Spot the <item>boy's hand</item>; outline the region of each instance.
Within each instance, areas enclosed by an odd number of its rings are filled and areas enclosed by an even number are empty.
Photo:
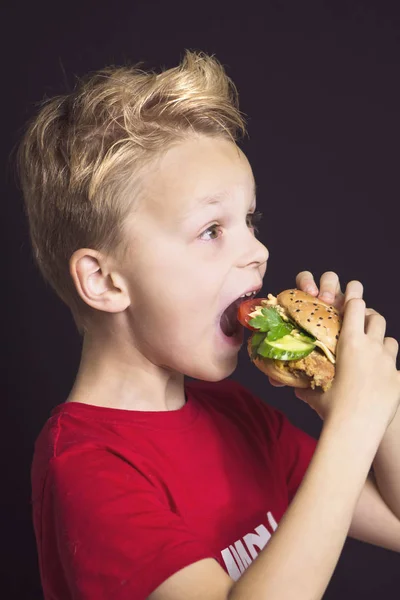
[[[378,403],[381,398],[381,412],[385,412],[385,404],[388,411],[388,424],[396,413],[400,397],[400,375],[396,367],[396,360],[398,352],[398,342],[392,338],[385,338],[386,326],[385,319],[372,309],[367,309],[363,300],[363,286],[359,281],[353,281],[348,284],[345,295],[342,291],[338,276],[332,272],[327,272],[322,275],[320,282],[320,290],[316,285],[311,272],[301,272],[296,279],[296,287],[321,298],[326,302],[334,305],[343,315],[343,324],[337,352],[337,372],[332,388],[327,392],[309,389],[295,389],[295,396],[306,402],[324,419],[329,415],[332,409],[331,396],[335,397],[334,404],[346,402],[346,400],[340,401],[338,397],[348,398],[350,394],[355,395],[362,400],[361,396],[371,396],[371,390],[376,389]],[[271,384],[277,387],[282,385],[270,379]],[[388,402],[383,402],[383,396],[388,393]],[[379,413],[379,405],[375,407]],[[340,409],[346,411],[346,406]]]
[[[296,276],[296,287],[299,289],[319,298],[325,302],[334,306],[342,313],[343,311],[345,300],[345,296],[342,291],[338,275],[335,273],[330,271],[326,272],[321,276],[320,283],[320,288],[318,288],[311,272],[307,271],[303,271]]]

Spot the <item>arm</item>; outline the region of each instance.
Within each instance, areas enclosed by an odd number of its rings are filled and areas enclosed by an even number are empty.
[[[251,600],[276,600],[300,600],[321,599],[328,584],[339,557],[349,529],[354,508],[358,500],[379,442],[382,432],[375,428],[374,435],[365,436],[363,429],[354,421],[332,421],[325,424],[311,463],[296,496],[280,522],[279,526],[268,544],[235,584],[213,560],[199,561],[174,574],[149,596],[149,600]]]
[[[400,410],[398,410],[390,425],[384,435],[373,462],[373,473],[367,480],[356,507],[353,517],[349,535],[362,541],[400,552]],[[304,271],[297,276],[296,281],[297,287],[319,297],[329,303],[333,303],[341,311],[345,302],[345,297],[341,290],[339,279],[336,273],[326,271],[321,277],[319,290],[310,272]],[[384,336],[386,323],[373,309],[366,309],[366,323],[381,320],[377,327],[381,329],[380,336]],[[299,391],[296,395],[307,402],[323,416],[323,411],[319,410],[320,401],[315,394],[312,398],[305,398],[309,394]]]
[[[357,282],[348,286],[353,294],[353,299],[348,299],[340,341],[340,363],[334,385],[330,391],[324,394],[326,411],[324,427],[310,466],[294,499],[269,543],[236,584],[232,584],[227,597],[221,589],[228,585],[225,573],[219,577],[213,569],[214,579],[211,586],[207,576],[203,571],[203,580],[199,576],[198,565],[192,565],[166,581],[150,596],[151,600],[201,600],[208,598],[223,600],[247,600],[268,598],[268,600],[317,600],[321,598],[335,567],[352,521],[352,516],[366,480],[370,467],[386,429],[396,413],[400,396],[400,377],[395,367],[398,346],[389,338],[379,341],[374,327],[364,333],[365,303],[360,300],[362,290]],[[215,593],[214,583],[221,592]]]
[[[353,538],[365,542],[390,550],[400,552],[400,522],[387,505],[383,499],[378,489],[375,481],[375,477],[371,474],[367,479],[362,491],[353,515],[350,529],[348,535]]]
[[[378,431],[367,440],[356,422],[339,423],[331,422],[324,426],[316,451],[301,485],[292,503],[281,521],[277,530],[267,546],[241,578],[228,597],[232,600],[260,598],[276,599],[317,599],[321,598],[331,577],[346,538],[354,510],[363,486],[380,437]]]
[[[373,463],[373,467],[376,484],[381,496],[394,515],[397,517],[400,527],[400,410],[398,410],[394,418],[386,432],[379,447]]]
[[[349,532],[350,537],[395,551],[400,552],[400,444],[400,411],[398,410],[395,417],[386,432],[380,444],[373,463],[373,471],[368,478],[364,486],[355,510]]]

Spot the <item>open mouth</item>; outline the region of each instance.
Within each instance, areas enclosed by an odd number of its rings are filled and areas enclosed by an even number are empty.
[[[257,292],[252,292],[252,293],[241,296],[229,305],[223,313],[220,320],[220,325],[221,329],[225,336],[232,337],[239,332],[242,327],[237,318],[237,314],[240,304],[244,301],[254,297]]]
[[[222,331],[227,337],[231,337],[237,332],[241,325],[237,319],[237,311],[240,304],[243,300],[241,297],[232,303],[224,312],[221,317],[220,322],[220,326]]]

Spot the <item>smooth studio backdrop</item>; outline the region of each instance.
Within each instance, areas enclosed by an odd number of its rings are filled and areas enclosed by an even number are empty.
[[[1,294],[3,343],[2,378],[3,426],[2,474],[2,589],[8,599],[42,599],[31,518],[29,473],[34,441],[53,407],[65,400],[73,383],[80,356],[80,340],[67,309],[42,280],[32,260],[21,198],[13,173],[12,150],[19,139],[24,122],[34,113],[36,101],[72,89],[75,77],[110,64],[143,61],[146,68],[175,67],[187,47],[215,54],[239,88],[241,108],[248,116],[249,139],[241,145],[251,161],[258,186],[258,208],[265,213],[259,234],[271,253],[263,291],[274,293],[294,285],[296,273],[307,268],[318,277],[326,270],[338,271],[344,285],[353,278],[364,283],[366,302],[387,317],[388,335],[400,338],[398,263],[400,256],[398,211],[399,197],[400,85],[400,9],[394,1],[285,1],[243,2],[235,7],[233,2],[181,2],[69,0],[63,3],[37,2],[10,3],[3,21],[5,45],[2,68],[2,150],[4,169],[3,206],[1,240],[4,244]],[[392,599],[400,597],[400,555],[351,540],[346,545],[326,594],[325,599]],[[320,430],[319,418],[288,389],[273,389],[266,378],[249,363],[246,352],[242,349],[235,377],[272,405],[282,409],[294,423],[317,437]]]

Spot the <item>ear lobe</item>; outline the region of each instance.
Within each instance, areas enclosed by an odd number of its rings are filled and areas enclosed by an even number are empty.
[[[76,287],[77,291],[84,302],[93,308],[103,311],[115,313],[124,311],[130,304],[130,298],[124,283],[123,279],[119,277],[117,273],[110,273],[107,269],[106,259],[100,253],[90,249],[80,249],[74,253],[70,261],[70,272]]]

